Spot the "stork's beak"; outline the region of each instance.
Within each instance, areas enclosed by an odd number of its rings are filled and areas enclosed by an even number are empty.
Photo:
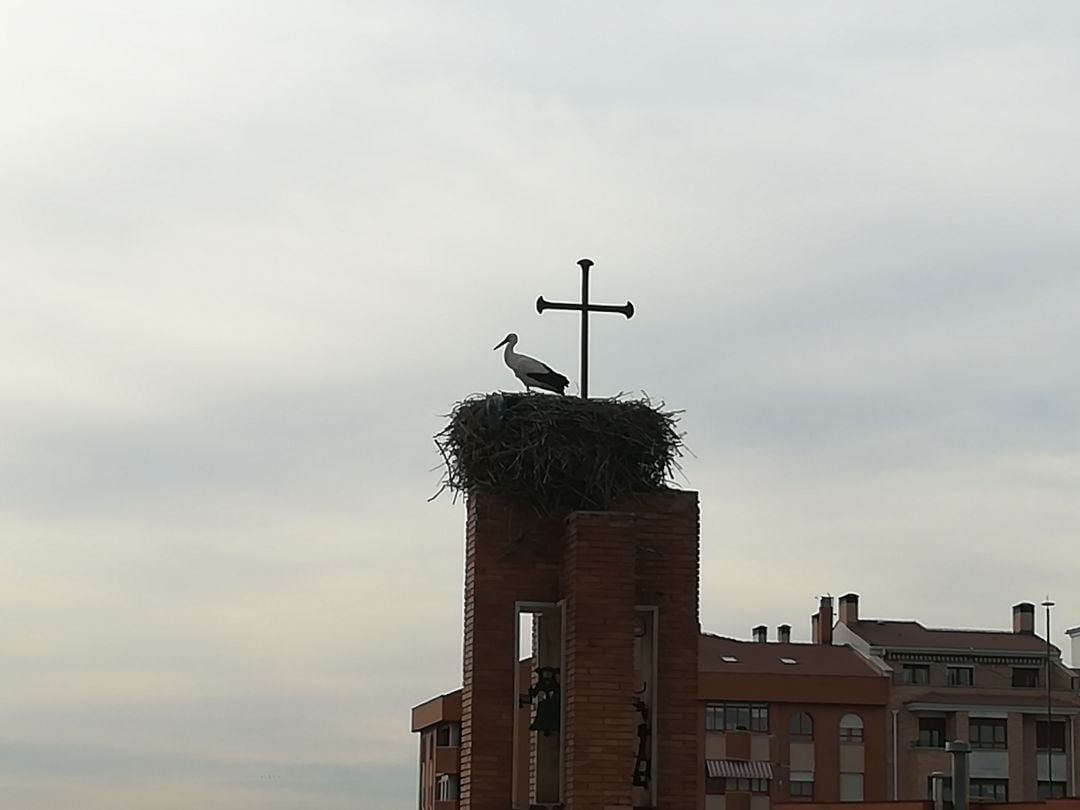
[[[505,345],[509,340],[509,336],[505,337],[500,343],[493,347],[493,351]]]

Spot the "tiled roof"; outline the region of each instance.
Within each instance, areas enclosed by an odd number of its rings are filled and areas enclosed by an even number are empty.
[[[1017,653],[1046,654],[1046,640],[1034,634],[994,630],[973,630],[928,628],[915,621],[876,620],[868,619],[846,624],[850,630],[873,646],[912,649],[971,650]]]
[[[737,672],[757,674],[828,675],[865,677],[879,675],[879,671],[858,652],[846,645],[827,645],[803,643],[753,642],[702,633],[699,645],[699,671],[704,672]]]

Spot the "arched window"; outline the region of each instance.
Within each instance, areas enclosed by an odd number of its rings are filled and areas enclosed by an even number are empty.
[[[798,737],[812,739],[813,735],[813,721],[809,714],[803,712],[799,712],[791,716],[789,727],[789,733],[791,737]]]
[[[863,722],[860,716],[854,713],[844,714],[840,721],[840,743],[854,743],[861,744],[863,741]]]

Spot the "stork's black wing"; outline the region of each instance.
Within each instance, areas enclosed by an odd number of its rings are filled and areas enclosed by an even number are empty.
[[[530,372],[528,375],[532,384],[538,387],[561,394],[565,394],[565,390],[569,383],[569,380],[561,374],[545,366],[545,371],[541,372]]]

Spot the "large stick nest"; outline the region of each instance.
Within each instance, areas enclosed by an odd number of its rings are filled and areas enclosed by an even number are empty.
[[[530,500],[542,511],[552,513],[582,509],[603,510],[634,495],[663,489],[671,482],[683,452],[683,435],[677,430],[678,412],[656,407],[646,399],[586,399],[538,394],[494,394],[473,396],[455,406],[444,429],[434,437],[445,463],[442,487],[458,494],[475,490]]]

